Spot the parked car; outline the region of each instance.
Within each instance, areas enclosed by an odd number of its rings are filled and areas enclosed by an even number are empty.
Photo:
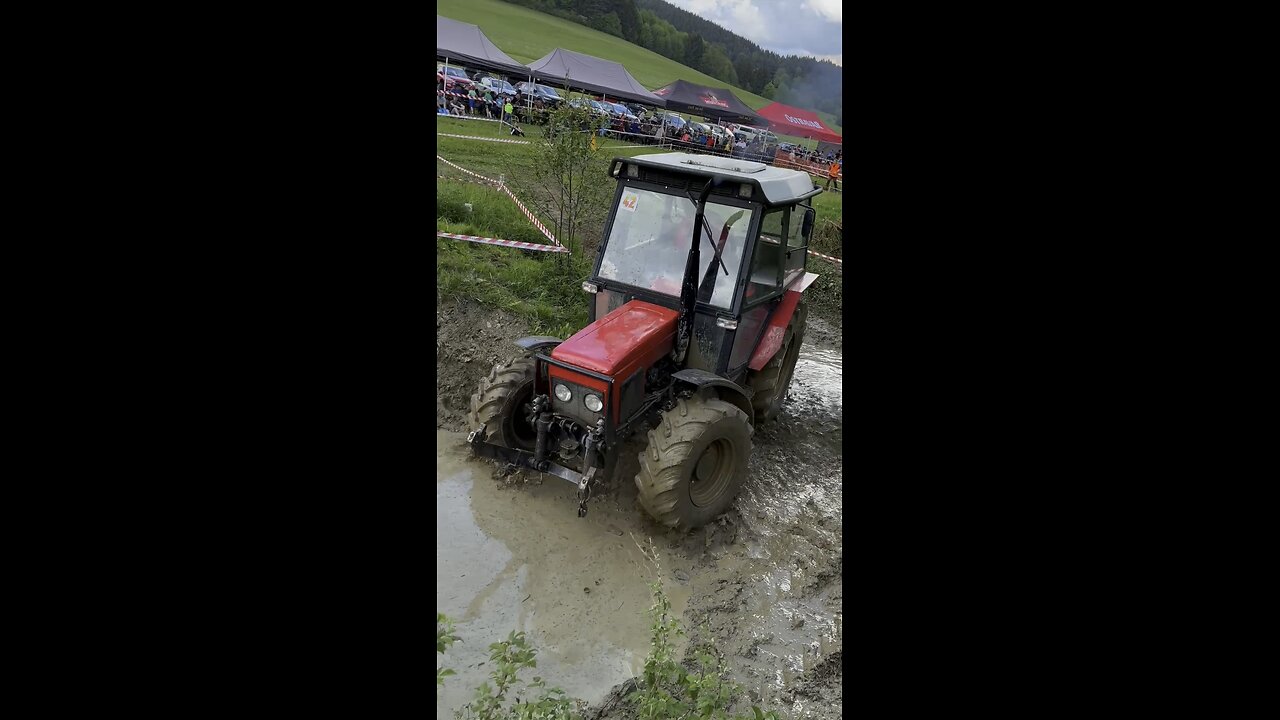
[[[767,145],[776,145],[780,142],[777,136],[766,128],[759,128],[743,125],[739,125],[735,130],[735,134],[746,133],[746,139],[748,143],[752,142],[754,139],[758,139]]]
[[[613,108],[616,114],[629,122],[638,120],[638,116],[624,104],[618,103],[605,103]]]
[[[668,114],[666,122],[668,126],[677,130],[682,130],[688,122],[682,117],[675,114]]]
[[[700,135],[704,137],[711,132],[708,125],[704,123],[692,121],[688,123],[688,129],[692,135],[696,136]]]
[[[574,98],[568,101],[571,106],[587,109],[598,115],[606,117],[612,117],[612,113],[608,110],[598,101],[588,98]]]
[[[468,77],[463,69],[455,66],[438,66],[437,71],[437,83],[444,80],[446,90],[452,90],[455,86],[460,90],[464,92],[474,87],[474,82]]]
[[[735,142],[742,141],[750,144],[755,138],[758,132],[756,129],[745,125],[732,124],[728,126],[735,138]]]
[[[517,84],[516,87],[520,92],[541,100],[550,107],[554,107],[565,101],[556,91],[549,87],[526,81]]]
[[[516,94],[516,90],[510,83],[505,80],[489,76],[477,78],[480,86],[487,88],[498,94],[509,97],[514,97]]]

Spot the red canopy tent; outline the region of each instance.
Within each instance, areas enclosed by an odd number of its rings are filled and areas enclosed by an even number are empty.
[[[811,138],[830,143],[842,144],[842,137],[824,124],[814,112],[793,107],[775,102],[756,112],[768,121],[770,130],[776,133]]]

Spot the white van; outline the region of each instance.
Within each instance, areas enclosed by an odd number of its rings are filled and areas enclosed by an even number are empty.
[[[730,125],[729,127],[734,134],[736,139],[741,139],[749,144],[759,137],[766,145],[776,145],[779,141],[778,137],[772,132],[764,128],[759,128],[743,125]]]

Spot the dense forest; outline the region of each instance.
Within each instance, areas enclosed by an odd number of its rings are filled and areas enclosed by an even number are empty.
[[[624,39],[730,84],[771,99],[798,107],[831,113],[841,125],[842,68],[832,63],[807,57],[783,56],[762,49],[754,43],[702,18],[660,0],[504,0],[578,23]]]

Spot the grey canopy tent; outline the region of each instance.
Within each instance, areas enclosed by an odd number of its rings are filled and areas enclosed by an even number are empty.
[[[496,47],[476,25],[464,23],[437,15],[437,59],[471,68],[496,72],[512,76],[525,77],[529,76],[529,69],[508,56]]]
[[[589,91],[611,98],[623,99],[658,107],[666,107],[665,99],[645,89],[621,64],[592,56],[561,49],[557,49],[529,65],[534,77],[546,84],[573,90]]]
[[[669,110],[696,115],[704,118],[759,127],[766,125],[767,121],[753,111],[727,89],[707,87],[681,80],[677,80],[653,93],[666,99],[666,106]]]

